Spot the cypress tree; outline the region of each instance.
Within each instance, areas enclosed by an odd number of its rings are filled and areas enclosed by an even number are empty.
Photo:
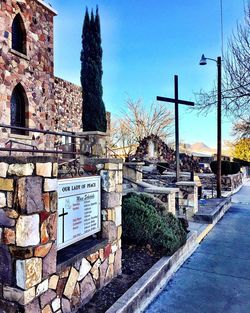
[[[105,106],[102,98],[103,94],[102,81],[102,56],[101,37],[101,33],[99,13],[97,7],[95,17],[93,11],[92,11],[90,16],[87,8],[86,11],[83,25],[82,38],[81,65],[81,82],[83,93],[83,109],[82,122],[84,131],[101,131],[106,132],[107,128],[106,113]]]

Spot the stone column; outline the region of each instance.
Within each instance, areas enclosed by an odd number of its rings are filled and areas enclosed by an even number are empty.
[[[112,262],[107,261],[108,268],[102,272],[104,273],[107,270],[106,278],[104,275],[100,282],[100,287],[101,287],[121,272],[121,246],[122,224],[121,210],[122,198],[122,188],[123,174],[122,170],[123,166],[122,159],[98,159],[91,158],[89,159],[85,159],[85,166],[86,166],[95,167],[97,172],[101,177],[101,199],[102,221],[102,239],[108,239],[110,249],[109,248],[105,250],[110,250],[111,253],[109,258],[114,259]]]
[[[97,131],[90,131],[86,132],[79,133],[77,134],[84,137],[85,138],[81,139],[80,146],[80,153],[81,163],[84,163],[85,159],[90,157],[94,157],[103,158],[107,157],[107,145],[110,138],[108,134],[103,132]]]
[[[56,271],[56,263],[57,251],[56,246],[57,224],[57,164],[52,157],[0,157],[0,236],[1,240],[0,249],[0,281],[2,290],[0,294],[0,308],[5,312],[11,313],[18,312],[40,312],[40,305],[38,300],[41,295],[49,289],[49,276]]]
[[[192,217],[198,210],[198,190],[197,183],[195,182],[179,181],[181,182],[176,182],[176,186],[180,189],[179,196],[179,204],[181,211],[185,208],[187,216],[188,219]]]

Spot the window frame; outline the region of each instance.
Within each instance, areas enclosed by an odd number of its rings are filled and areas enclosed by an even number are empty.
[[[12,34],[11,49],[21,54],[26,56],[27,54],[27,35],[23,19],[20,13],[17,13],[12,22],[11,31],[12,29]]]
[[[28,128],[27,117],[26,117],[28,110],[28,101],[26,93],[21,83],[18,83],[14,88],[11,95],[10,104],[10,125],[13,126]],[[15,129],[11,129],[11,134],[20,135],[28,135],[28,132],[24,130]]]

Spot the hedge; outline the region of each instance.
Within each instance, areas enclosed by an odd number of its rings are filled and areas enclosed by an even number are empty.
[[[223,175],[238,174],[236,173],[240,172],[240,164],[238,162],[222,161],[221,162],[221,174]],[[212,161],[210,164],[211,169],[214,174],[217,174],[217,161]]]
[[[128,243],[140,245],[145,245],[149,244],[154,251],[161,251],[167,255],[171,255],[181,246],[186,242],[186,233],[184,230],[180,221],[170,213],[166,213],[165,215],[160,214],[154,206],[155,204],[153,198],[142,194],[131,193],[123,197],[122,209],[123,227],[123,240]]]

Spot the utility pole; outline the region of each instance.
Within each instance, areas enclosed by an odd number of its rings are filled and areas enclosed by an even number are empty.
[[[221,196],[221,156],[222,144],[221,140],[222,136],[221,131],[221,116],[222,98],[222,94],[221,90],[222,86],[222,76],[221,69],[222,65],[221,61],[222,61],[220,56],[216,58],[218,59],[209,58],[205,57],[203,53],[199,64],[201,65],[205,65],[207,64],[207,60],[211,60],[217,63],[217,173],[216,177],[217,187],[217,197],[220,198]]]
[[[221,85],[221,57],[217,57],[217,63],[218,75],[217,80],[218,78],[217,85],[218,90],[217,95],[217,198],[221,198],[221,156],[222,144],[221,140],[222,136],[221,131],[221,109],[222,103],[221,105],[222,100]]]

